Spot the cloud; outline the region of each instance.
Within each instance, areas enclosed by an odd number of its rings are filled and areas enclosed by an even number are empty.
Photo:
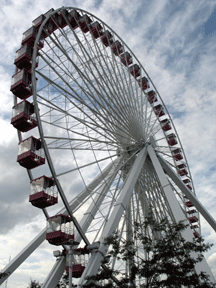
[[[179,2],[174,3],[158,0],[150,1],[134,0],[136,1],[109,0],[97,1],[93,0],[75,1],[56,1],[52,1],[53,8],[58,8],[62,6],[72,6],[79,7],[94,14],[110,26],[126,43],[132,50],[149,74],[156,86],[169,111],[183,145],[192,174],[198,198],[212,215],[216,217],[214,206],[215,200],[216,173],[215,138],[216,133],[215,116],[216,105],[215,82],[215,35],[206,37],[203,29],[214,9],[215,1],[199,1],[195,6],[195,1]],[[27,173],[16,161],[18,146],[17,132],[10,123],[13,96],[10,90],[11,77],[14,72],[14,65],[15,51],[19,49],[22,37],[22,33],[28,29],[34,19],[51,8],[49,0],[30,1],[25,0],[21,1],[3,1],[0,13],[1,23],[1,39],[3,44],[0,48],[1,55],[0,78],[0,159],[1,163],[0,170],[0,245],[2,253],[0,257],[0,268],[4,267],[9,260],[9,256],[14,257],[45,225],[45,219],[43,213],[28,203],[28,197],[30,185]],[[50,268],[55,263],[51,252],[56,247],[50,247],[45,241],[41,246],[20,268],[9,280],[9,284],[18,287],[26,287],[30,277],[43,282]],[[63,188],[69,200],[84,188],[84,184],[78,172],[60,177]],[[76,166],[74,161],[68,162],[69,157],[73,158],[70,152],[62,155],[54,150],[52,155],[55,166],[59,173]],[[216,243],[214,231],[201,216],[202,232],[207,241]],[[87,184],[91,181],[92,175],[96,175],[99,168],[95,165],[81,170]],[[216,251],[214,246],[206,255],[209,264],[216,276],[215,258]],[[80,164],[95,158],[87,152],[75,152]],[[34,178],[50,173],[47,166],[33,171]],[[59,199],[59,206],[47,210],[51,215],[64,205]],[[32,134],[31,130],[22,137],[27,138]]]

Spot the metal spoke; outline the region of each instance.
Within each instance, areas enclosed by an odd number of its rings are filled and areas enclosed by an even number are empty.
[[[119,241],[120,246],[129,240],[136,251],[133,259],[138,268],[142,259],[149,257],[142,242],[136,239],[136,222],[143,223],[151,211],[156,222],[166,218],[173,222],[184,218],[191,226],[184,237],[188,239],[200,233],[199,219],[195,226],[191,225],[189,214],[193,210],[185,204],[190,200],[197,209],[196,213],[200,211],[215,230],[215,222],[196,198],[192,179],[186,157],[176,130],[166,107],[151,79],[136,57],[126,44],[113,30],[97,17],[83,10],[70,7],[63,7],[52,12],[42,21],[37,29],[37,36],[32,43],[26,42],[30,47],[34,41],[30,84],[22,89],[33,92],[32,109],[28,119],[34,119],[39,132],[38,147],[44,161],[44,152],[46,160],[44,168],[47,177],[53,179],[63,204],[60,214],[69,215],[74,225],[74,238],[78,243],[73,247],[85,248],[99,240],[99,247],[92,252],[88,263],[84,264],[82,257],[73,256],[74,265],[82,264],[85,269],[77,285],[81,287],[85,281],[85,276],[97,273],[100,266],[108,272],[108,267],[101,263],[111,248],[104,244],[104,239],[118,230],[120,236]],[[68,263],[63,255],[61,261],[54,266],[42,288],[54,288]],[[14,270],[42,243],[45,236],[45,230],[7,268],[11,266]],[[123,261],[116,257],[111,257],[109,266],[120,273],[118,277],[131,276],[132,261]],[[145,232],[155,242],[162,236],[148,228],[146,231],[139,231],[143,236]],[[130,286],[142,287],[146,280],[136,277]],[[40,172],[35,173],[32,169],[27,170],[30,180],[37,179]],[[43,210],[45,217],[49,217],[48,211],[56,211],[48,208]],[[19,95],[14,97],[14,104],[19,105]],[[23,142],[22,132],[18,131],[19,142]],[[119,285],[118,279],[111,274],[111,279]],[[35,154],[32,161],[39,161],[39,155]],[[69,250],[68,246],[61,242],[65,249]],[[208,266],[204,264],[204,271],[208,271]],[[30,120],[22,125],[30,125]],[[17,67],[16,72],[24,70]],[[39,57],[39,64],[35,64]]]

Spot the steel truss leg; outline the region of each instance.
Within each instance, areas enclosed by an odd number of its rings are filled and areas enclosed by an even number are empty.
[[[145,195],[145,193],[141,193],[141,191],[137,189],[136,190],[137,194],[138,192],[138,198],[141,204],[142,210],[142,212],[145,218],[148,216],[149,212],[149,204],[147,199]],[[153,235],[155,239],[160,239],[160,233],[157,231],[152,230],[153,234]],[[145,250],[145,247],[144,248]]]
[[[92,202],[88,209],[84,215],[80,223],[81,226],[84,231],[85,232],[86,232],[91,223],[100,207],[100,206],[108,192],[116,176],[119,171],[119,167],[121,164],[121,161],[119,165],[117,167],[113,167],[113,168],[110,172],[111,176],[109,178],[109,174],[104,184],[101,188],[99,192],[95,198]],[[81,238],[79,234],[78,236],[77,234],[76,241],[80,242]]]
[[[81,287],[85,280],[85,278],[88,274],[88,276],[95,275],[100,267],[105,255],[108,248],[107,246],[103,244],[103,240],[112,234],[116,229],[118,225],[123,213],[126,209],[134,189],[135,184],[146,159],[147,151],[145,146],[140,152],[137,157],[133,165],[130,170],[129,174],[123,186],[116,204],[115,203],[114,208],[108,220],[106,225],[100,238],[100,246],[98,250],[92,254],[87,266],[85,269],[83,274],[79,282],[78,286]]]
[[[131,246],[135,244],[133,241],[133,236],[132,225],[131,208],[130,201],[129,204],[126,209],[126,218],[128,221],[126,223],[126,240],[131,242]],[[133,263],[132,259],[127,261],[127,274],[130,279],[131,279],[132,273]],[[135,287],[135,284],[134,280],[131,280],[129,286],[130,287]],[[127,249],[132,249],[135,247],[130,247]]]
[[[158,155],[158,158],[163,168],[169,176],[175,183],[179,188],[192,203],[197,209],[209,224],[216,232],[216,222],[213,218],[204,207],[201,203],[195,196],[185,185],[183,182],[164,159]]]
[[[187,220],[185,215],[177,199],[174,194],[171,186],[165,174],[156,154],[151,145],[149,145],[147,149],[149,155],[162,187],[163,187],[164,192],[176,223],[182,220]],[[211,282],[215,282],[215,280],[209,267],[205,259],[205,257],[202,262],[196,264],[196,271],[198,274],[202,271],[206,272],[210,277]],[[182,233],[182,235],[186,241],[192,241],[193,239],[193,235],[191,230],[188,226]],[[164,163],[164,161],[161,160],[161,163]],[[167,166],[166,164],[166,169],[168,170]],[[169,173],[171,174],[170,171],[169,169]],[[176,178],[173,176],[172,174],[173,178]]]
[[[48,275],[44,282],[42,287],[52,287],[52,288],[56,287],[56,286],[65,270],[66,262],[66,258],[65,256],[61,256],[57,261]]]
[[[102,186],[94,199],[94,200],[82,218],[80,222],[80,226],[85,234],[87,230],[97,212],[99,207],[111,186],[115,178],[118,171],[120,165],[116,166],[118,167],[112,166],[112,169],[109,169],[109,174],[108,172],[107,178],[108,178]],[[56,286],[59,281],[59,280],[65,269],[65,262],[59,263],[61,264],[55,263],[53,268],[47,277],[46,280],[43,285],[42,288],[51,288],[56,287]],[[75,238],[75,241],[79,242],[81,241],[81,237],[78,233]],[[57,279],[55,275],[57,273],[61,276]],[[62,271],[61,274],[57,272]],[[109,175],[110,174],[113,176],[109,177]]]
[[[42,243],[45,240],[46,236],[46,228],[44,228],[23,250],[13,259],[10,262],[1,272],[4,273],[8,273],[8,275],[0,279],[0,285],[24,262]],[[91,183],[73,200],[70,202],[70,206],[72,211],[87,197],[88,197],[90,192],[94,190],[104,179],[108,174],[112,168],[112,167],[118,163],[119,159],[117,159],[117,160],[111,163],[106,167],[103,170]],[[63,215],[66,211],[66,209],[61,209],[58,214],[62,213]]]
[[[143,193],[142,194],[140,190],[138,186],[137,188],[135,188],[136,193],[137,191],[138,197],[138,198],[141,204],[142,212],[145,218],[149,213],[149,208],[147,200],[145,194],[145,192]]]
[[[1,272],[3,273],[7,273],[9,274],[5,277],[0,279],[0,284],[1,284],[18,268],[34,251],[45,239],[46,235],[46,229],[44,229],[18,254]]]

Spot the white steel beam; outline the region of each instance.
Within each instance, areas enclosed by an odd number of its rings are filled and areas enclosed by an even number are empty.
[[[85,193],[94,190],[96,184],[94,186],[93,183],[96,183],[100,184],[102,180],[106,179],[104,184],[101,187],[96,197],[90,206],[87,211],[83,216],[80,222],[80,226],[85,234],[87,230],[99,208],[101,203],[106,195],[106,193],[109,189],[112,184],[115,177],[118,171],[119,162],[121,165],[121,161],[117,162],[118,166],[109,164],[106,168],[103,174],[103,176],[101,179],[101,174],[97,177],[95,179],[92,184],[91,184],[81,193],[81,197],[83,198]],[[52,288],[56,286],[50,286],[50,283],[54,283],[52,279],[56,279],[56,278],[55,274],[60,272],[59,271],[65,272],[64,271],[65,267],[65,263],[62,262],[60,266],[55,263],[53,268],[47,277],[46,280],[43,285],[42,288]],[[80,204],[80,200],[75,199],[69,204],[71,204],[71,208],[73,208],[72,210],[76,208],[77,204]],[[76,243],[77,242],[81,242],[81,238],[80,234],[77,234],[75,238]],[[113,174],[112,177],[109,178],[109,174]],[[63,210],[64,214],[65,210]],[[108,179],[104,178],[107,177]],[[57,285],[58,281],[56,284]]]
[[[179,188],[192,203],[201,214],[206,220],[212,228],[216,231],[216,223],[215,219],[211,216],[205,208],[192,192],[186,186],[180,178],[174,171],[166,161],[159,155],[158,154],[158,158],[163,168],[169,176]]]
[[[138,196],[138,198],[141,204],[142,214],[143,212],[144,217],[148,216],[149,212],[149,207],[148,202],[146,198],[145,191],[141,191],[143,192],[141,193],[140,185],[136,184],[135,189],[136,192]]]
[[[133,237],[132,222],[131,207],[130,202],[126,209],[126,217],[127,221],[126,222],[126,240],[131,242],[131,246],[127,248],[132,250],[132,242],[133,244],[133,250],[135,243],[133,241]],[[127,268],[126,272],[129,278],[130,279],[131,279],[132,273],[133,262],[130,258],[130,260],[127,260]],[[133,280],[130,280],[130,283],[131,287],[135,287],[135,284]]]
[[[135,191],[137,192],[139,201],[140,201],[141,205],[142,212],[145,218],[149,215],[149,204],[144,191],[141,191],[144,193],[141,193],[140,189],[136,189]],[[160,239],[160,233],[158,231],[154,231],[153,229],[153,234],[156,239]]]
[[[98,250],[92,254],[87,266],[85,269],[83,274],[79,282],[78,287],[81,287],[85,280],[86,276],[95,275],[100,267],[105,255],[108,248],[107,245],[104,245],[103,241],[115,231],[123,214],[126,209],[134,189],[135,184],[146,159],[147,151],[146,147],[144,147],[137,156],[136,160],[131,168],[124,184],[121,191],[118,199],[104,229],[99,241],[100,241],[100,246]]]
[[[14,259],[13,258],[10,262],[1,272],[3,273],[7,273],[7,276],[4,277],[0,279],[0,285],[24,262],[38,247],[45,239],[46,237],[46,228],[45,228],[18,254]],[[69,203],[72,211],[83,201],[84,201],[86,197],[88,197],[91,192],[101,183],[108,174],[114,165],[120,161],[120,158],[117,158],[116,160],[112,162],[104,168],[102,172],[96,176],[84,190],[75,198]],[[62,208],[57,214],[62,214],[66,213],[66,208]]]
[[[108,192],[119,170],[119,166],[116,170],[116,167],[112,167],[114,171],[111,170],[112,176],[111,176],[107,179],[106,180],[104,184],[101,188],[100,191],[92,202],[85,214],[83,216],[80,222],[80,224],[84,232],[86,232],[91,223],[95,216],[97,212],[100,208],[100,206]],[[75,241],[80,242],[81,238],[79,234],[78,234]]]
[[[104,180],[115,167],[116,163],[118,164],[120,160],[121,159],[117,159],[112,163],[111,163],[89,184],[87,188],[82,191],[78,196],[70,202],[70,206],[72,211],[87,197],[88,197],[91,192]],[[84,233],[86,232],[97,210],[92,211],[92,207],[88,209],[88,210],[84,215],[80,223],[81,228],[82,228]],[[62,271],[62,267],[63,267],[63,273],[65,268],[65,264],[62,263],[62,264],[55,268],[56,264],[55,263],[54,267],[48,276],[44,285],[43,284],[43,288],[52,288],[52,286],[49,286],[49,283],[53,283],[52,281],[53,277],[55,280],[55,273],[59,271],[58,270]],[[102,192],[104,191],[103,190],[109,186],[110,187],[106,182],[101,188],[101,193],[99,193],[95,200],[96,201],[102,201],[106,194]],[[75,239],[75,241],[80,242],[81,238],[80,234],[78,234]],[[67,209],[63,208],[60,212],[61,213],[65,213]],[[111,186],[112,182],[110,182]],[[100,206],[98,202],[97,204]]]
[[[56,262],[52,269],[48,275],[42,286],[42,288],[46,287],[47,288],[55,288],[58,283],[62,275],[65,270],[66,262],[66,258],[65,256],[61,256]]]
[[[44,229],[18,254],[15,258],[11,260],[9,264],[0,272],[5,273],[7,273],[7,276],[0,279],[0,284],[1,284],[18,268],[34,251],[45,239],[46,235],[46,229]]]
[[[74,211],[78,205],[79,206],[81,202],[82,203],[97,186],[105,179],[110,172],[111,169],[120,163],[121,163],[122,157],[119,157],[106,166],[101,173],[98,174],[89,184],[81,193],[71,201],[69,203],[71,210]],[[64,214],[66,213],[66,209],[64,208],[62,208],[59,212],[59,214]]]
[[[85,214],[84,215],[80,222],[80,225],[84,232],[85,233],[94,218],[94,216],[97,211],[97,209],[94,209],[93,211],[89,208]],[[55,275],[58,270],[62,271],[63,274],[65,268],[65,264],[63,263],[60,265],[57,266],[57,268],[55,263],[53,268],[47,277],[46,280],[43,285],[42,288],[52,288],[57,286],[50,286],[50,283],[54,283],[49,281],[54,278],[55,280]],[[99,205],[100,203],[99,202],[103,201],[103,200],[105,196],[105,192],[104,195],[102,191],[101,191],[102,193],[97,195],[96,199],[93,200],[96,201],[94,202],[92,202],[95,206],[95,202],[96,202],[96,206],[98,204],[99,206],[96,207],[99,207],[101,205]],[[75,238],[76,243],[81,241],[81,237],[80,234],[77,234]],[[104,186],[101,187],[104,188]],[[57,285],[58,281],[56,284]],[[103,190],[102,188],[101,190]],[[75,246],[74,248],[76,248]],[[62,269],[63,267],[63,271]]]
[[[176,223],[183,220],[187,221],[187,219],[177,199],[167,178],[160,163],[156,154],[151,145],[147,146],[147,150],[153,165],[163,189],[174,218]],[[196,271],[198,274],[202,271],[204,271],[210,276],[210,280],[215,283],[215,280],[213,275],[205,259],[205,257],[202,262],[196,264]],[[192,241],[193,239],[193,235],[191,230],[188,226],[182,233],[182,235],[186,241]],[[194,256],[195,258],[196,254],[192,254],[192,258]]]
[[[185,216],[175,196],[168,180],[165,174],[153,149],[151,145],[149,145],[147,149],[154,168],[158,177],[160,183],[168,202],[169,207],[168,207],[171,212],[172,210],[172,212],[175,222],[179,222],[181,220],[185,219]]]

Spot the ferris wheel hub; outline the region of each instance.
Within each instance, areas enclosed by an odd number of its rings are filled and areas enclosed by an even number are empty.
[[[57,10],[51,9],[34,20],[31,28],[24,32],[21,47],[17,52],[15,61],[16,73],[12,78],[11,90],[14,95],[15,102],[11,123],[18,131],[20,139],[18,161],[20,165],[30,170],[44,164],[46,159],[52,176],[48,177],[44,175],[33,179],[33,171],[28,172],[31,182],[31,193],[29,199],[32,205],[43,210],[46,218],[52,219],[44,208],[58,203],[58,192],[62,198],[66,209],[76,227],[75,232],[69,230],[47,231],[46,238],[50,244],[58,246],[63,244],[70,246],[70,251],[83,240],[88,243],[87,235],[94,236],[94,243],[73,249],[74,257],[88,255],[92,249],[94,255],[85,270],[93,273],[98,261],[96,255],[102,253],[99,247],[104,236],[105,224],[122,230],[122,239],[126,236],[129,240],[133,240],[133,219],[143,220],[152,202],[157,219],[167,214],[171,220],[175,211],[173,203],[177,201],[190,217],[188,217],[194,237],[198,237],[199,222],[192,199],[183,198],[181,190],[190,189],[183,193],[191,197],[189,192],[194,189],[183,150],[168,112],[160,96],[146,72],[133,53],[119,37],[108,26],[95,16],[78,9],[63,6]],[[40,138],[35,140],[38,144],[34,147],[32,137],[22,140],[22,133],[38,127]],[[82,277],[80,284],[84,281],[84,262],[73,265],[75,276]],[[62,251],[54,251],[54,257],[68,258],[69,247]],[[164,185],[165,179],[175,177],[173,181],[181,181],[178,186]],[[69,203],[65,194],[69,194],[68,183],[74,188],[73,200]],[[172,189],[178,199],[168,201],[167,190],[172,196]],[[76,189],[76,183],[83,183],[85,189],[79,193]],[[174,172],[169,168],[168,163],[176,168],[177,175],[171,176]],[[84,205],[89,205],[87,212],[83,214]],[[113,207],[116,207],[115,213],[111,215]],[[105,259],[112,262],[114,268],[115,260]],[[130,270],[125,264],[124,271]],[[139,256],[135,259],[139,265]],[[117,213],[120,221],[116,221]],[[81,221],[76,220],[82,215]],[[17,103],[17,98],[23,101]],[[37,244],[42,240],[41,235]],[[55,278],[54,271],[51,277]],[[65,271],[69,271],[68,265]],[[169,132],[172,128],[174,133]]]

